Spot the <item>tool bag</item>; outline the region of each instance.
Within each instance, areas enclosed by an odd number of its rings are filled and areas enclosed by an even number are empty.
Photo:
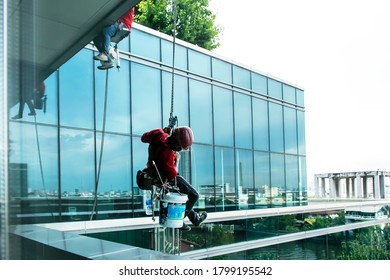
[[[147,169],[139,170],[138,169],[137,174],[136,179],[138,187],[143,190],[152,190],[153,186],[156,182],[156,177],[152,174],[150,173],[154,173],[151,170],[146,168]]]

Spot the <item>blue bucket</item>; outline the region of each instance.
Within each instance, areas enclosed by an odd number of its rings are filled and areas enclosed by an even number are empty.
[[[182,228],[185,215],[186,202],[189,196],[173,192],[169,192],[163,196],[160,201],[160,209],[159,222],[162,226],[172,228]]]

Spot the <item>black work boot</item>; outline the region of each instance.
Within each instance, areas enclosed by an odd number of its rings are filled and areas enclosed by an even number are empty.
[[[203,221],[206,220],[207,216],[207,212],[203,211],[205,212],[201,212],[200,214],[196,213],[195,218],[192,222],[194,226],[200,226]]]

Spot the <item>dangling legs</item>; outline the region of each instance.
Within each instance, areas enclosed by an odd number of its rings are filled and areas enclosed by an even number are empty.
[[[110,47],[111,37],[113,37],[117,31],[117,23],[114,24],[106,27],[105,27],[102,32],[103,38],[102,43],[103,51],[102,53],[107,57],[106,61],[102,62],[102,66],[97,67],[102,70],[107,69],[113,67],[113,62],[110,56],[109,51]]]
[[[178,187],[180,192],[187,195],[188,196],[188,200],[186,203],[186,208],[185,212],[189,219],[193,224],[194,226],[198,226],[205,220],[207,216],[207,212],[201,212],[203,213],[199,214],[193,210],[193,207],[199,198],[199,194],[198,193],[182,176],[178,175],[176,178]]]

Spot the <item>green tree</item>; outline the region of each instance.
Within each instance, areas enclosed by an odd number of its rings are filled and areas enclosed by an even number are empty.
[[[215,25],[215,16],[208,8],[209,0],[142,0],[137,6],[137,7],[134,19],[137,23],[172,36],[174,28],[173,24],[174,22],[173,1],[177,1],[176,16],[176,37],[187,42],[197,45],[208,50],[212,50],[219,46],[218,37],[221,31],[220,27]]]
[[[342,252],[338,259],[351,260],[390,260],[389,241],[387,237],[388,232],[387,230],[383,231],[378,227],[369,228],[358,233],[355,240],[346,242],[342,242]]]

